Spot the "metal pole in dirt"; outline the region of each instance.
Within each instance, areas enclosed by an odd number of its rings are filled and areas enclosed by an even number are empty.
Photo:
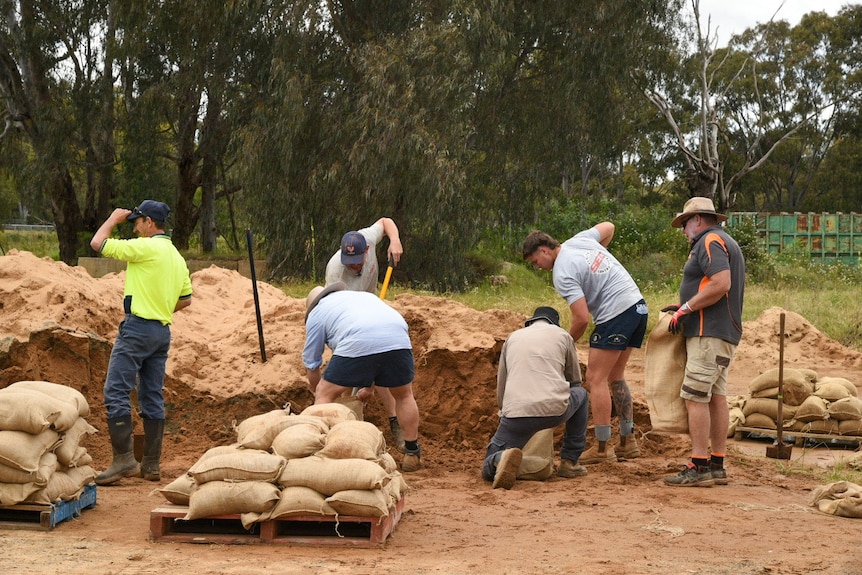
[[[259,299],[254,261],[252,234],[250,229],[246,229],[246,234],[252,283],[254,300],[258,333],[262,363],[267,361],[266,356]]]

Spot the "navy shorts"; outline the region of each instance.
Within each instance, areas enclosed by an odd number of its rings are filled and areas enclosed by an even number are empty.
[[[411,349],[396,350],[354,358],[333,355],[325,370],[323,378],[327,381],[340,386],[356,388],[369,387],[373,384],[385,388],[399,387],[409,384],[413,381],[415,373],[414,360],[413,354]]]
[[[628,348],[641,348],[646,332],[648,317],[648,309],[645,300],[641,300],[619,315],[604,323],[595,326],[590,338],[590,347],[602,349],[621,350]]]

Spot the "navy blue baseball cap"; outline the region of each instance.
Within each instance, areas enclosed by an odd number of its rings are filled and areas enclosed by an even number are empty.
[[[341,242],[341,261],[343,265],[358,264],[364,263],[363,262],[367,248],[366,238],[360,233],[355,231],[345,233]]]
[[[153,221],[166,222],[171,209],[166,204],[158,201],[150,200],[145,200],[137,207],[132,209],[132,213],[127,216],[127,221],[133,221],[139,217],[143,216],[150,217]]]

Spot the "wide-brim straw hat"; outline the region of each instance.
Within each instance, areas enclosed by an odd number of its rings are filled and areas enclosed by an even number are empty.
[[[712,200],[705,197],[692,197],[685,204],[682,212],[677,214],[671,223],[672,227],[681,227],[683,222],[694,215],[699,214],[704,214],[716,217],[718,224],[727,220],[727,216],[716,212]]]
[[[306,307],[305,320],[307,321],[309,315],[322,299],[333,292],[346,290],[347,286],[344,282],[335,282],[325,287],[321,286],[317,286],[312,289],[307,296],[306,301]]]

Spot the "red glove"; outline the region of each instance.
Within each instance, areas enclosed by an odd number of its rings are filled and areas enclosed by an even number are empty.
[[[673,334],[677,334],[681,332],[682,328],[680,320],[685,315],[686,315],[692,311],[687,302],[686,302],[677,309],[671,318],[668,327],[668,331]]]

